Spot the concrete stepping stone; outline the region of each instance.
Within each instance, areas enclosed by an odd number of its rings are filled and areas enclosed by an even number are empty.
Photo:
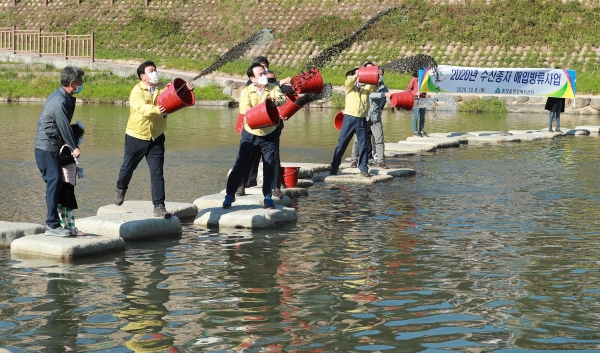
[[[314,186],[314,182],[312,180],[308,179],[299,179],[297,185],[298,188],[306,188]]]
[[[389,175],[395,177],[404,177],[411,176],[416,174],[414,170],[409,168],[394,168],[390,167],[390,169],[386,169],[375,167],[369,167],[369,174],[381,176],[382,175]]]
[[[457,140],[462,144],[466,144],[468,143],[468,139],[466,137],[467,133],[461,132],[444,132],[442,133],[431,133],[430,132],[429,137],[441,137],[452,138]]]
[[[385,150],[385,152],[384,153],[386,158],[390,158],[407,157],[418,155],[418,153],[416,152],[407,152],[391,151]]]
[[[46,226],[32,223],[28,223],[10,222],[0,221],[0,248],[6,248],[10,247],[12,242],[17,239],[28,235],[44,233]]]
[[[415,153],[432,152],[436,151],[437,147],[436,144],[430,143],[415,143],[407,141],[401,141],[397,143],[385,143],[385,147],[386,155],[387,156],[388,151],[393,152],[410,152]]]
[[[545,140],[549,140],[554,138],[554,134],[547,132],[539,132],[537,133],[533,133],[513,134],[512,136],[519,139],[523,142],[524,141],[532,141]]]
[[[225,197],[225,192],[223,189],[222,193],[202,196],[194,201],[194,203],[197,207],[199,211],[212,208],[221,208]],[[244,196],[236,196],[236,200],[233,204],[233,206],[257,206],[264,207],[264,197],[261,192],[258,194],[252,194],[248,193]],[[292,206],[292,200],[288,196],[285,196],[281,199],[273,198],[275,205],[287,206],[288,207]],[[253,189],[252,187],[245,190]]]
[[[93,216],[76,220],[76,225],[78,229],[87,234],[99,235],[113,237],[119,237],[128,240],[134,240],[162,236],[176,235],[181,233],[181,224],[180,219],[174,216],[168,219],[146,215],[138,213],[113,213]]]
[[[580,130],[587,130],[591,133],[589,134],[600,134],[600,126],[577,126],[573,129]]]
[[[373,175],[370,177],[364,177],[359,174],[345,172],[349,169],[345,169],[338,172],[338,175],[320,174],[314,176],[313,179],[316,182],[323,182],[345,184],[361,184],[368,185],[392,180],[394,177],[390,175]],[[351,169],[358,169],[356,168],[348,168]]]
[[[522,138],[516,137],[512,135],[475,135],[467,137],[470,143],[473,142],[492,143],[515,142],[520,142]]]
[[[557,135],[561,135],[561,133],[551,133],[547,130],[510,130],[509,133],[514,137],[519,138],[523,141],[545,140],[552,139]]]
[[[261,206],[255,205],[237,205],[234,203],[230,209],[224,209],[220,206],[211,208],[201,209],[197,217],[194,222],[194,225],[206,228],[239,228],[260,229],[276,227],[280,223],[297,221],[297,214],[295,209],[282,206],[276,206],[276,209],[265,209]]]
[[[506,132],[498,131],[477,131],[473,132],[468,132],[467,134],[475,136],[489,136],[498,135],[503,136],[510,135]]]
[[[586,136],[590,135],[590,131],[586,129],[577,129],[561,128],[563,131],[563,135],[572,136]]]
[[[302,196],[308,196],[308,190],[300,187],[295,188],[282,188],[281,191],[284,195],[290,198],[296,198]],[[255,187],[245,188],[246,196],[236,196],[236,203],[238,198],[242,198],[251,195],[260,195],[264,201],[264,197],[262,191],[262,187]],[[308,181],[314,185],[314,182],[311,180],[305,180]],[[224,197],[225,189],[221,193]],[[221,203],[222,205],[222,200]]]
[[[456,139],[452,138],[436,137],[432,136],[428,137],[413,137],[415,136],[406,138],[406,142],[417,143],[428,143],[435,144],[437,148],[441,148],[460,147],[460,142]]]
[[[394,168],[390,167],[390,169],[386,169],[380,168],[376,165],[368,165],[369,174],[374,175],[390,175],[394,177],[401,177],[410,176],[415,174],[415,170],[408,168]],[[350,174],[360,174],[360,168],[351,168],[349,163],[343,163],[340,165],[340,169],[343,173]]]
[[[281,165],[283,167],[300,167],[299,175],[299,179],[306,178],[311,178],[316,173],[327,171],[331,170],[331,166],[328,164],[306,163],[302,163],[282,162]],[[263,170],[259,167],[259,174]]]
[[[92,235],[75,237],[64,237],[47,236],[44,234],[36,234],[27,236],[14,240],[11,246],[11,256],[14,258],[36,258],[40,257],[47,258],[54,258],[63,261],[69,261],[75,258],[100,253],[119,251],[125,247],[125,239],[117,237]],[[80,219],[78,219],[78,228]]]
[[[100,207],[97,212],[97,215],[103,215],[121,213],[138,213],[149,217],[153,217],[154,205],[149,201],[125,201],[121,206],[113,205],[115,204]],[[166,209],[173,215],[180,219],[195,218],[198,212],[197,206],[189,203],[165,202]]]
[[[328,164],[306,163],[285,162],[281,162],[281,167],[300,167],[299,175],[299,179],[307,178],[308,179],[312,178],[313,175],[320,172],[329,171],[332,167]],[[259,165],[257,177],[258,178],[262,179],[263,173],[262,161]]]

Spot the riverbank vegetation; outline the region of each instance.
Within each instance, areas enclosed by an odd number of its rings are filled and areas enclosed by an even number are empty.
[[[4,63],[0,62],[0,97],[12,99],[17,99],[21,97],[30,97],[45,98],[60,85],[60,70],[51,65],[36,64],[32,65]],[[139,81],[137,74],[122,78],[107,71],[96,71],[85,68],[84,89],[76,98],[89,103],[116,103],[128,101],[131,90]],[[231,100],[232,98],[222,92],[222,88],[216,83],[201,87],[197,87],[194,91],[196,100]],[[160,80],[159,87],[166,85],[168,81]]]
[[[152,59],[161,67],[196,73],[207,67],[230,48],[261,28],[271,27],[276,36],[269,45],[251,50],[245,57],[226,64],[218,71],[237,76],[244,75],[250,57],[261,54],[270,58],[272,68],[280,79],[300,73],[311,57],[349,36],[379,11],[398,4],[382,0],[375,6],[367,0],[353,0],[323,3],[317,0],[262,2],[248,6],[236,0],[222,0],[211,4],[211,11],[206,13],[204,0],[187,0],[181,4],[150,1],[148,7],[135,0],[122,0],[111,6],[109,2],[83,2],[76,6],[51,1],[43,15],[36,6],[29,6],[29,0],[25,0],[6,8],[0,15],[0,27],[16,26],[20,29],[41,29],[45,31],[67,31],[71,34],[95,33],[96,58],[141,61]],[[434,57],[438,64],[487,67],[558,67],[577,71],[577,93],[600,94],[600,82],[597,78],[600,68],[600,49],[597,44],[598,30],[592,25],[600,21],[600,8],[591,3],[552,1],[533,2],[526,0],[468,1],[465,5],[449,2],[436,5],[420,0],[404,0],[402,9],[386,15],[349,48],[341,52],[321,69],[325,81],[337,85],[343,85],[345,72],[368,59],[380,64],[421,53]],[[386,83],[391,89],[405,89],[410,79],[409,73],[387,72]],[[12,94],[27,95],[31,90],[25,87],[12,87]],[[113,88],[99,75],[98,82],[108,90]],[[115,88],[111,96],[123,98],[123,93]],[[115,81],[115,86],[129,86],[128,82]],[[207,97],[217,93],[214,86]],[[94,98],[101,102],[106,96]]]

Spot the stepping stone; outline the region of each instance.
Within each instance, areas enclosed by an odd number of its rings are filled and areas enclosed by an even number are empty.
[[[54,258],[63,261],[69,261],[75,258],[97,253],[112,252],[119,251],[125,247],[125,243],[124,239],[117,237],[89,235],[88,236],[70,237],[60,238],[62,237],[47,236],[43,234],[37,234],[35,235],[30,235],[14,240],[11,246],[11,255],[15,258],[36,258],[40,257],[47,258]],[[77,223],[79,229],[79,220],[78,218]]]
[[[520,142],[522,138],[511,136],[513,135],[474,135],[468,137],[469,142],[495,143],[510,142]]]
[[[570,129],[566,128],[564,129],[563,130],[563,135],[574,136],[586,136],[590,135],[590,131],[586,129]]]
[[[410,176],[415,174],[415,170],[408,168],[394,168],[386,169],[380,168],[376,165],[372,165],[374,166],[369,166],[369,174],[374,175],[390,175],[394,177],[401,177]],[[340,170],[347,174],[353,174],[360,175],[360,168],[350,168],[349,164],[343,162],[340,166]]]
[[[452,138],[457,140],[462,144],[466,144],[468,143],[468,139],[466,137],[467,133],[459,132],[448,132],[446,133],[431,133],[430,132],[429,137],[441,137]]]
[[[417,143],[428,143],[435,144],[437,148],[460,147],[460,142],[456,139],[452,138],[436,137],[413,137],[415,136],[406,138],[406,142]]]
[[[282,188],[281,191],[284,195],[290,198],[296,198],[302,196],[308,196],[308,190],[300,187],[295,188]],[[264,203],[264,197],[262,191],[262,187],[251,187],[249,188],[245,188],[246,196],[236,196],[236,202],[233,204],[237,203],[237,200],[245,197],[249,195],[259,195]],[[225,189],[221,193],[224,200]],[[314,182],[311,180],[305,180],[308,181],[314,185]],[[278,198],[273,198],[274,202]],[[222,205],[222,200],[221,201],[221,207]]]
[[[202,196],[194,201],[194,203],[197,207],[199,211],[212,208],[221,208],[225,197],[225,191],[221,191],[223,193]],[[261,192],[258,194],[252,194],[248,193],[244,196],[236,196],[236,200],[233,204],[233,206],[257,206],[264,207],[264,197]],[[285,196],[281,199],[273,198],[273,202],[277,205],[292,207],[292,200],[287,196]],[[245,190],[253,189],[252,187]]]
[[[331,166],[328,164],[304,163],[281,162],[281,167],[300,167],[299,175],[299,179],[306,178],[311,178],[316,173],[327,171],[331,170]],[[259,173],[263,170],[259,167]]]
[[[432,152],[436,151],[437,147],[436,144],[430,143],[414,143],[406,141],[401,141],[397,143],[385,143],[385,150],[387,156],[388,151],[393,152],[410,152],[415,153]]]
[[[312,180],[308,179],[299,179],[298,182],[297,187],[300,188],[306,188],[314,186],[314,182]]]
[[[44,233],[46,226],[32,223],[26,223],[10,222],[0,221],[0,248],[9,248],[12,242],[17,239],[28,235]]]
[[[553,139],[555,135],[559,135],[562,133],[550,133],[549,131],[537,130],[530,130],[524,131],[516,130],[512,130],[508,132],[511,133],[513,137],[522,139],[520,141],[525,141],[544,140]]]
[[[148,217],[154,217],[153,214],[154,207],[151,201],[125,201],[121,206],[113,205],[115,204],[100,207],[97,212],[97,215],[102,215],[122,213],[138,213]],[[180,219],[195,218],[198,212],[197,206],[189,203],[165,202],[166,209],[173,215]]]
[[[369,167],[369,173],[372,175],[379,175],[377,176],[385,175],[389,175],[395,177],[404,177],[411,176],[416,174],[414,170],[409,168],[394,168],[386,169],[375,167]]]
[[[489,136],[498,135],[503,136],[510,135],[506,132],[498,131],[478,131],[474,132],[468,132],[467,134],[475,136]]]
[[[342,171],[338,172],[338,175],[320,174],[314,176],[313,179],[316,182],[324,182],[344,184],[363,184],[368,185],[391,180],[395,177],[388,175],[373,175],[370,177],[364,177],[359,174],[353,173],[346,173],[347,168]]]
[[[385,157],[389,158],[408,157],[418,155],[418,153],[416,152],[401,152],[391,151],[385,150],[384,155],[385,153]]]
[[[260,229],[276,227],[280,223],[297,221],[297,214],[295,209],[276,205],[276,209],[265,209],[261,206],[255,205],[237,205],[234,203],[231,209],[224,209],[220,206],[211,208],[201,209],[197,217],[194,222],[194,225],[207,228],[239,228]]]
[[[330,164],[305,163],[282,162],[281,165],[283,167],[300,167],[299,175],[299,179],[306,178],[312,178],[313,175],[320,172],[329,171],[331,168]],[[258,178],[262,179],[263,171],[262,162],[260,162],[258,170]]]
[[[580,130],[587,130],[592,134],[600,134],[600,126],[578,126],[573,129]]]
[[[296,198],[309,195],[309,191],[304,188],[300,187],[295,187],[297,188],[282,188],[281,191],[284,195],[290,198]],[[314,184],[314,183],[311,179],[310,182]]]
[[[159,236],[165,236],[181,234],[181,224],[180,219],[174,216],[168,219],[158,217],[148,216],[137,213],[114,213],[94,216],[85,218],[77,219],[76,224],[77,228],[87,234],[91,234],[122,238],[126,240],[131,240],[144,239]]]

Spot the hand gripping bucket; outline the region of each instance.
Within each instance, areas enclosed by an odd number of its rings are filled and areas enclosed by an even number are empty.
[[[266,100],[255,107],[247,111],[245,115],[246,121],[250,128],[255,129],[265,128],[267,127],[278,126],[280,122],[280,117],[279,112],[276,106],[274,106],[271,99],[267,98]]]
[[[334,119],[334,126],[337,130],[341,130],[343,122],[344,117],[344,113],[345,112],[341,111],[337,113]]]
[[[284,120],[287,120],[302,108],[302,107],[296,104],[295,102],[299,96],[295,95],[288,95],[286,101],[286,102],[283,106],[279,107],[278,108],[279,113],[280,117]]]
[[[300,168],[301,167],[281,167],[282,182],[285,187],[288,188],[293,188],[297,187]]]
[[[157,97],[157,103],[165,109],[167,114],[170,114],[178,110],[187,106],[193,106],[195,103],[195,94],[187,88],[186,81],[180,78],[175,78],[172,84],[168,85],[164,91]]]
[[[238,114],[238,117],[235,128],[238,133],[242,133],[242,131],[244,128],[244,114],[240,114],[242,113]]]
[[[395,93],[390,96],[390,102],[391,106],[398,109],[411,110],[414,105],[414,96],[412,92],[406,91]]]
[[[305,94],[309,93],[318,94],[322,92],[323,88],[323,79],[321,74],[317,68],[313,68],[295,76],[291,79],[291,84],[294,91],[298,94]]]
[[[373,66],[369,67],[363,67],[358,69],[358,82],[361,83],[374,85],[378,85],[379,81],[379,67],[377,66]]]

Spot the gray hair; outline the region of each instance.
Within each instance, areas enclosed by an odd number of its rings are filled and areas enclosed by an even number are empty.
[[[72,82],[76,82],[81,79],[84,75],[84,71],[78,67],[72,66],[67,66],[62,70],[61,75],[61,85],[64,87],[68,86]]]

